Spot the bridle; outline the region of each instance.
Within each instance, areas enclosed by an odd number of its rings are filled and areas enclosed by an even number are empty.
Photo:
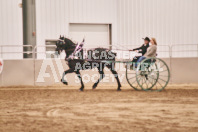
[[[57,40],[64,43],[62,44],[65,44],[65,41],[61,39]]]

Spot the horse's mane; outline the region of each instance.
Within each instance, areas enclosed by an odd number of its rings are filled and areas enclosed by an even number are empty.
[[[76,46],[77,44],[70,39],[69,38],[65,38],[64,41],[70,46]]]

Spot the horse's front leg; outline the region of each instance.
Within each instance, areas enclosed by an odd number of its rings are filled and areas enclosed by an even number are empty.
[[[62,78],[61,81],[63,84],[68,85],[68,83],[64,78],[64,77],[67,73],[71,73],[74,72],[74,68],[71,68],[63,72]]]

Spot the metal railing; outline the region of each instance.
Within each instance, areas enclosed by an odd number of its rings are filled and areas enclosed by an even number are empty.
[[[46,53],[48,52],[49,54],[50,52],[53,53],[50,51],[46,51],[46,48],[56,48],[56,45],[41,45],[39,46],[35,46],[33,50],[34,54],[33,57],[35,59],[39,59],[39,58],[41,59],[45,59],[47,57]]]
[[[54,45],[47,45],[39,46],[39,45],[33,48],[33,46],[31,45],[0,45],[0,58],[5,59],[23,59],[23,55],[26,54],[32,54],[32,58],[35,59],[44,59],[46,58],[46,54],[50,54],[50,51],[47,51],[46,48],[50,47],[55,49],[57,47]],[[168,58],[187,57],[198,57],[198,44],[175,44],[173,45],[158,45],[158,49],[157,54],[158,52],[158,57],[163,58]],[[140,46],[136,45],[109,45],[111,46],[104,45],[100,45],[97,47],[100,47],[109,48],[115,51],[120,52],[129,52],[129,49],[132,49]],[[95,48],[98,46],[93,46],[95,47],[86,47],[85,50],[86,51],[93,48]],[[30,49],[29,51],[25,51],[22,49],[26,48]]]
[[[171,56],[172,57],[198,57],[198,44],[176,44],[171,46],[171,52],[170,50]]]
[[[0,57],[4,59],[23,59],[23,55],[26,54],[33,54],[33,46],[31,45],[0,45]],[[27,48],[31,50],[29,51],[24,51],[24,48]],[[5,54],[9,56],[4,56]],[[8,57],[10,56],[11,58]]]

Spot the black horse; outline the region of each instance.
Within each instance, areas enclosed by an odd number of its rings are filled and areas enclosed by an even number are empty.
[[[81,50],[75,55],[75,58],[71,58],[71,56],[75,50],[77,45],[74,42],[67,38],[63,37],[60,36],[60,37],[56,44],[57,48],[56,49],[59,55],[63,50],[65,50],[66,56],[66,61],[68,61],[68,63],[69,69],[65,71],[64,72],[62,76],[61,82],[65,84],[66,85],[68,85],[67,81],[64,78],[64,77],[67,73],[71,73],[75,72],[77,75],[81,83],[81,86],[80,91],[83,91],[84,87],[84,86],[80,72],[80,70],[92,69],[92,68],[96,67],[98,70],[100,74],[100,78],[96,81],[92,88],[95,89],[100,81],[105,77],[104,72],[104,67],[105,67],[109,68],[112,73],[115,77],[117,81],[118,86],[117,90],[120,91],[121,89],[121,84],[118,77],[118,73],[117,73],[114,68],[115,66],[114,60],[115,62],[116,53],[113,53],[111,50],[103,48],[97,48],[90,50],[87,51],[87,57],[84,57],[83,54],[83,49],[79,49]]]

